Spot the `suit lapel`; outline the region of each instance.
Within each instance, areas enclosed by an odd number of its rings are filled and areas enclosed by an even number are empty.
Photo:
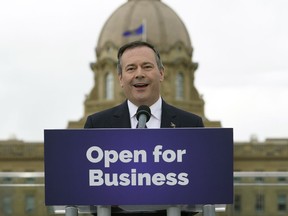
[[[125,102],[119,105],[113,114],[112,119],[111,125],[115,128],[131,128],[131,125],[129,111],[127,103],[127,101],[125,101]]]
[[[176,119],[176,114],[174,113],[173,112],[169,105],[163,100],[162,101],[162,107],[161,124],[161,128],[172,128],[176,127],[175,121]]]

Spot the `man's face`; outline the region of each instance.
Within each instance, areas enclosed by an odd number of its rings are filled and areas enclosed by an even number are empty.
[[[157,66],[155,55],[153,50],[148,47],[142,46],[144,47],[138,47],[126,50],[123,54],[121,58],[122,71],[122,75],[119,75],[120,84],[123,89],[126,96],[131,102],[137,106],[144,105],[150,106],[156,102],[159,98],[160,94],[160,84],[164,78],[164,70],[159,70]]]

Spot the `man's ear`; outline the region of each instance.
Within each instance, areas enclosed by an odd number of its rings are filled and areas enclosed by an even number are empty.
[[[121,87],[123,87],[122,74],[118,74],[118,76],[119,82]]]
[[[164,80],[165,70],[164,68],[160,70],[160,81],[162,82]]]

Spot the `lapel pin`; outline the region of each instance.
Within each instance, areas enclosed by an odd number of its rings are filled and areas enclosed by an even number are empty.
[[[170,125],[173,129],[174,128],[177,126],[172,122],[171,121]]]

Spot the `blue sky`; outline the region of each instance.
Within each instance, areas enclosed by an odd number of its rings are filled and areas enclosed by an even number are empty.
[[[0,24],[1,28],[0,41],[0,140],[12,138],[28,141],[43,141],[43,129],[50,128],[66,128],[68,121],[81,119],[84,112],[83,101],[93,86],[93,75],[89,67],[90,63],[96,61],[94,50],[97,44],[99,34],[106,20],[126,0],[107,0],[103,1],[87,0],[49,0],[12,0],[1,2],[0,11]],[[260,141],[270,138],[288,138],[288,117],[287,112],[288,104],[287,100],[288,96],[288,2],[284,0],[243,0],[239,1],[223,0],[162,0],[178,14],[185,24],[189,32],[194,49],[193,61],[199,62],[199,67],[195,75],[195,85],[199,92],[204,95],[206,116],[211,120],[220,120],[223,127],[234,127],[234,141],[248,141],[251,136],[257,136]]]

